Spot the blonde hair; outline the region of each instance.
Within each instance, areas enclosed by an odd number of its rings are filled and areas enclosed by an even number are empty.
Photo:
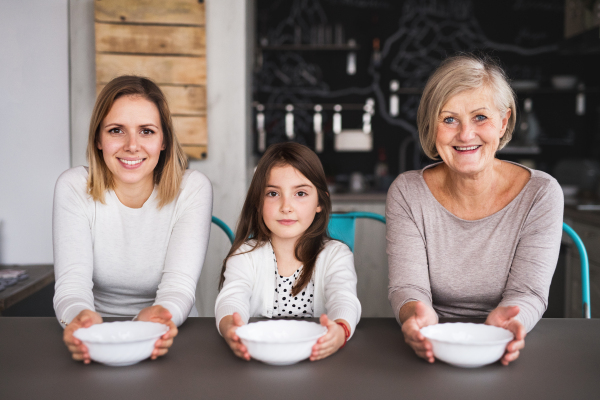
[[[463,54],[445,59],[431,76],[426,85],[419,106],[417,114],[417,124],[421,145],[426,155],[432,159],[436,159],[440,156],[436,148],[437,122],[442,107],[452,97],[464,91],[486,87],[492,94],[495,105],[503,116],[510,108],[511,112],[504,134],[500,140],[498,150],[502,149],[511,139],[516,123],[516,114],[515,94],[510,86],[506,75],[497,62],[487,56],[481,57],[471,54]]]
[[[147,78],[135,76],[121,76],[114,79],[103,88],[96,101],[90,123],[87,151],[87,156],[89,171],[87,186],[88,192],[96,202],[105,203],[105,192],[110,189],[114,189],[114,179],[103,158],[102,151],[98,149],[101,126],[103,121],[117,99],[123,96],[140,96],[154,103],[158,109],[162,125],[164,150],[162,150],[153,174],[154,184],[158,186],[158,207],[161,208],[175,199],[179,192],[181,183],[187,164],[187,160],[182,148],[175,135],[170,111],[165,96],[155,83]]]

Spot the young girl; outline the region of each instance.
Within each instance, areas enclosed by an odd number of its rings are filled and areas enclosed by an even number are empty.
[[[329,356],[345,345],[360,319],[361,307],[356,295],[357,280],[351,251],[346,245],[327,236],[327,228],[331,211],[331,203],[322,166],[316,154],[306,147],[296,143],[281,143],[270,147],[261,158],[253,177],[242,211],[234,243],[223,264],[220,285],[222,289],[217,298],[215,309],[217,328],[237,356],[249,361],[250,355],[236,334],[236,329],[246,323],[250,317],[285,318],[303,318],[320,317],[320,323],[329,330],[313,347],[310,360],[315,361]]]

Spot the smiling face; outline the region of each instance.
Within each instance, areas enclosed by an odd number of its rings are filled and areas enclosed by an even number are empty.
[[[265,224],[270,231],[272,241],[296,241],[311,225],[317,213],[322,211],[319,204],[317,188],[306,177],[293,167],[287,165],[272,168],[270,172],[265,190],[263,207],[262,211]]]
[[[486,87],[464,91],[450,98],[447,103],[443,105],[437,121],[436,147],[440,156],[448,168],[457,173],[467,175],[474,175],[492,167],[494,158],[499,145],[500,138],[504,135],[511,112],[509,108],[503,115],[495,105],[493,96]]]
[[[158,162],[160,153],[164,148],[162,126],[158,109],[154,103],[140,96],[123,96],[116,100],[100,126],[100,134],[97,146],[102,152],[104,161],[111,172],[115,183],[115,190],[122,190],[128,187],[145,188],[154,186],[153,177],[153,172]]]

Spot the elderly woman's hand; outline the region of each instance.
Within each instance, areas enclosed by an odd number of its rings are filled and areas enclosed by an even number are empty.
[[[519,312],[519,306],[511,306],[509,307],[498,307],[489,314],[486,320],[485,324],[496,326],[509,330],[514,334],[514,340],[513,340],[507,344],[505,353],[501,360],[502,365],[507,365],[511,362],[516,360],[519,356],[520,350],[524,348],[524,339],[526,335],[526,331],[522,323],[515,318]]]
[[[99,324],[103,322],[102,317],[97,313],[88,309],[82,311],[68,324],[63,333],[63,340],[71,353],[74,360],[82,361],[86,364],[90,364],[91,360],[87,347],[78,339],[73,336],[73,333],[80,328],[86,328],[91,326],[94,324]]]
[[[431,343],[421,334],[420,329],[424,327],[438,323],[438,318],[436,313],[432,308],[421,302],[408,302],[400,309],[400,319],[402,323],[402,331],[404,335],[405,341],[415,352],[420,357],[425,359],[430,363],[434,362],[433,352]]]
[[[158,357],[166,354],[171,346],[174,338],[178,334],[178,330],[176,326],[173,322],[171,313],[165,308],[159,305],[155,305],[142,309],[135,319],[139,321],[147,321],[161,323],[169,327],[169,331],[160,337],[155,344],[155,348],[152,353],[151,358],[153,361]]]

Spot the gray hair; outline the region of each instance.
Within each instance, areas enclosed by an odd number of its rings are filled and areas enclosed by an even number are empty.
[[[442,107],[454,96],[464,91],[485,87],[489,89],[493,95],[496,108],[504,115],[509,108],[511,112],[504,135],[500,140],[498,150],[502,149],[511,139],[516,123],[516,111],[515,94],[509,84],[506,74],[496,61],[488,57],[481,57],[471,54],[462,54],[445,59],[431,76],[426,85],[419,106],[417,114],[417,124],[421,145],[426,155],[432,159],[440,157],[436,147],[437,121]]]

